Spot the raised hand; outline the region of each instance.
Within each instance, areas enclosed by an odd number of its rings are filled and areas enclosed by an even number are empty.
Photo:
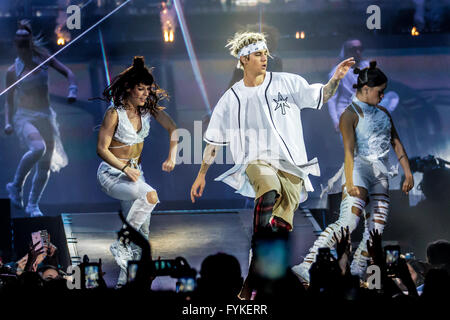
[[[351,57],[341,62],[337,67],[333,76],[333,77],[335,80],[339,80],[343,79],[352,66],[356,63],[353,57]]]
[[[29,249],[27,256],[27,260],[25,266],[24,271],[36,271],[36,262],[39,256],[44,254],[45,249],[43,247],[37,250],[36,249],[37,245],[41,242],[38,242],[30,246]]]
[[[347,254],[347,256],[350,256],[351,249],[350,232],[348,225],[346,228],[342,227],[340,228],[341,237],[339,238],[334,231],[333,236],[336,242],[336,249],[338,257],[338,261],[344,254]]]
[[[382,240],[381,233],[376,229],[371,231],[370,232],[370,240],[367,240],[367,246],[369,255],[371,256],[375,263],[377,265],[381,267],[384,266],[384,258],[382,246]]]

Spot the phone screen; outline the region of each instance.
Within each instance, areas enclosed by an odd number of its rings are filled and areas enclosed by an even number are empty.
[[[258,274],[264,278],[269,279],[277,279],[282,277],[285,275],[289,262],[289,256],[288,251],[287,244],[286,240],[277,240],[259,241],[255,248],[255,267]]]
[[[96,265],[88,265],[87,267],[86,265],[84,269],[85,273],[85,288],[89,289],[92,288],[97,288],[99,285],[99,267]]]
[[[195,278],[190,277],[188,278],[179,278],[176,284],[176,292],[184,293],[188,292],[192,292],[195,290],[196,284]]]
[[[128,263],[127,276],[127,280],[128,282],[132,282],[135,280],[139,265],[137,264],[139,263],[129,261]]]
[[[386,264],[391,265],[397,263],[399,256],[399,251],[395,249],[387,249],[386,252]]]
[[[43,248],[43,240],[41,236],[41,232],[40,231],[34,232],[31,234],[33,246],[34,245],[37,243],[38,243],[34,250],[37,251],[38,251]]]

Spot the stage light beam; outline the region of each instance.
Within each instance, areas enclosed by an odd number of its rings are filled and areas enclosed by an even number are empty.
[[[192,41],[189,32],[184,16],[183,10],[179,0],[174,0],[173,2],[176,12],[178,20],[182,33],[185,44],[191,64],[193,71],[195,79],[200,89],[201,95],[204,102],[206,111],[211,115],[211,108],[208,97],[205,84],[204,83],[196,55],[195,51],[192,45]]]

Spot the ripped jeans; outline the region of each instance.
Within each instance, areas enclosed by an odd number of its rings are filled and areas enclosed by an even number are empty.
[[[123,172],[111,166],[103,161],[99,166],[97,173],[97,179],[103,191],[108,195],[113,198],[120,200],[122,211],[128,222],[148,240],[149,238],[149,230],[151,214],[154,208],[159,202],[159,200],[153,204],[148,202],[147,197],[148,192],[157,191],[146,182],[140,164],[135,167],[141,171],[138,181],[134,182]],[[133,259],[138,261],[141,257],[141,249],[133,244],[131,246],[133,253]],[[126,283],[126,271],[121,269],[118,283],[122,284]]]

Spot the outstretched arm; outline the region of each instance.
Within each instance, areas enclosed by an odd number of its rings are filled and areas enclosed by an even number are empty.
[[[335,94],[338,87],[340,81],[347,73],[350,69],[355,63],[354,58],[352,57],[341,62],[337,67],[333,76],[323,88],[324,102],[325,103]]]
[[[12,87],[7,93],[5,108],[5,126],[4,130],[6,134],[11,134],[13,131],[12,121],[14,106],[14,89],[16,88]],[[15,79],[15,72],[13,67],[12,67],[7,71],[6,78],[6,87],[8,87],[14,83]]]
[[[191,192],[190,194],[192,203],[195,203],[195,197],[201,197],[206,184],[205,180],[206,174],[210,166],[213,162],[216,156],[220,146],[211,144],[207,144],[204,151],[202,163],[196,179],[193,184],[191,188]]]
[[[70,69],[55,58],[52,58],[49,63],[50,67],[51,66],[61,74],[67,78],[69,83],[69,88],[68,101],[71,103],[75,102],[77,97],[78,87],[76,82],[76,78],[74,74]],[[47,58],[49,57],[44,57]]]
[[[178,136],[176,125],[172,118],[164,110],[159,110],[154,118],[168,131],[170,139],[169,154],[166,161],[162,165],[162,170],[168,172],[173,171],[176,161],[177,149],[179,137]]]

